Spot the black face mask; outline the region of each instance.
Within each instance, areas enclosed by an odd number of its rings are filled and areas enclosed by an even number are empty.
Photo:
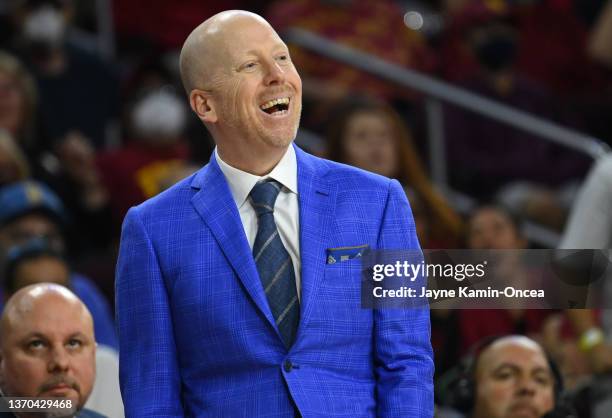
[[[482,65],[489,70],[496,72],[510,67],[514,61],[516,54],[516,48],[515,41],[510,37],[506,35],[494,35],[476,46],[476,53],[479,60]]]

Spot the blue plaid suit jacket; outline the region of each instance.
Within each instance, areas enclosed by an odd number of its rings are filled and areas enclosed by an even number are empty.
[[[433,367],[428,309],[367,310],[360,307],[360,259],[355,259],[326,265],[326,248],[368,244],[373,249],[419,249],[410,207],[398,182],[350,167],[314,157],[296,147],[298,169],[298,195],[300,215],[300,243],[302,268],[301,315],[297,339],[289,351],[284,347],[265,297],[234,200],[224,177],[214,158],[203,169],[153,199],[131,209],[124,220],[116,282],[116,302],[120,341],[120,378],[126,417],[293,417],[292,399],[303,417],[433,417]]]

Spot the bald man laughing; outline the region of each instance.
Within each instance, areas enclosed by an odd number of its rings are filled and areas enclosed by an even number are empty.
[[[286,46],[264,18],[245,11],[225,11],[206,20],[189,35],[180,54],[180,69],[190,106],[215,139],[216,148],[209,163],[198,172],[158,196],[130,210],[124,220],[116,282],[117,313],[119,325],[122,393],[127,417],[431,417],[433,413],[432,363],[428,309],[362,310],[360,294],[360,257],[366,249],[419,249],[409,204],[398,182],[357,169],[313,157],[292,144],[299,126],[302,85]]]

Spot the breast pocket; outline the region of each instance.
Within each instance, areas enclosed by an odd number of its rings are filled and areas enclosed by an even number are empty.
[[[353,259],[325,266],[324,273],[325,277],[317,294],[317,301],[314,309],[312,325],[320,327],[322,333],[330,333],[334,335],[337,342],[341,341],[348,347],[355,343],[366,344],[371,336],[372,318],[372,310],[361,308],[361,274],[362,264],[360,259]]]
[[[328,298],[336,298],[337,302],[358,308],[360,307],[361,275],[362,264],[361,259],[353,259],[331,264],[326,264],[324,271],[324,279],[322,284],[321,293]]]

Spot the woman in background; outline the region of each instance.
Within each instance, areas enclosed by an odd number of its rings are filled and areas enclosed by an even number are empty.
[[[438,192],[430,181],[413,142],[410,130],[396,111],[384,103],[365,98],[349,98],[340,103],[328,126],[328,159],[352,165],[388,177],[397,179],[406,188],[413,191],[411,198],[412,208],[423,207],[424,211],[419,211],[419,216],[415,218],[419,231],[424,233],[418,235],[422,248],[452,248],[458,244],[463,229],[462,220],[442,195]]]

